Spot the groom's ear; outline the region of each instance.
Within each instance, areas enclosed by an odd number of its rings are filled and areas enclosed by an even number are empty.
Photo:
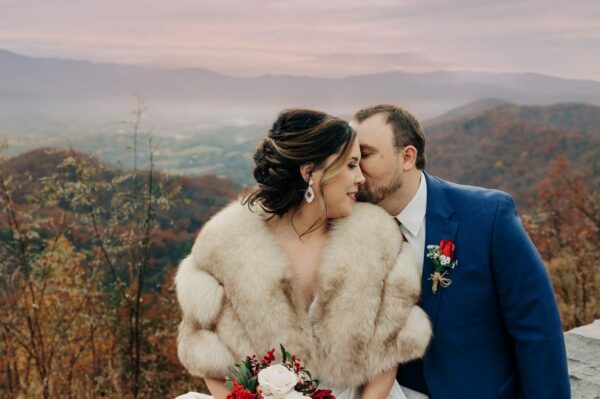
[[[415,168],[417,157],[418,151],[415,146],[409,145],[402,149],[403,167],[403,171],[407,172]]]
[[[308,184],[308,182],[312,174],[314,166],[312,163],[305,163],[300,166],[300,172],[304,181]]]

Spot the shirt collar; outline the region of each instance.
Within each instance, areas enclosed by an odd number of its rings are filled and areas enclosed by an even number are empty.
[[[426,180],[424,175],[421,171],[420,183],[416,193],[409,203],[407,205],[396,217],[412,236],[416,237],[418,234],[425,218],[427,203],[427,189]]]

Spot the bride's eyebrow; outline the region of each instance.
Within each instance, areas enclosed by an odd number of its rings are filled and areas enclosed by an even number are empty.
[[[352,156],[351,161],[357,162],[359,159],[358,157],[353,157]]]

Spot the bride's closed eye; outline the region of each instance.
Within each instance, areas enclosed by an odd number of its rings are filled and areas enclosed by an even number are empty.
[[[360,160],[361,159],[357,156],[353,156],[350,160],[349,164],[347,165],[349,169],[353,169],[357,167]]]

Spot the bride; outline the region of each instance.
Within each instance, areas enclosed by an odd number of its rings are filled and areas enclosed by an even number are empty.
[[[295,109],[282,111],[254,155],[257,189],[215,215],[201,230],[189,255],[181,262],[176,278],[177,297],[183,313],[178,339],[178,357],[191,375],[202,376],[215,399],[225,399],[228,393],[224,383],[229,367],[253,354],[260,355],[280,344],[299,357],[320,382],[320,389],[332,389],[337,399],[400,399],[417,396],[395,381],[398,364],[422,357],[431,338],[431,327],[426,315],[416,304],[420,294],[420,278],[415,257],[404,243],[398,225],[384,210],[374,205],[355,202],[358,186],[365,181],[359,166],[361,154],[354,130],[344,121],[317,111]],[[190,393],[180,397],[208,399],[206,395]]]

